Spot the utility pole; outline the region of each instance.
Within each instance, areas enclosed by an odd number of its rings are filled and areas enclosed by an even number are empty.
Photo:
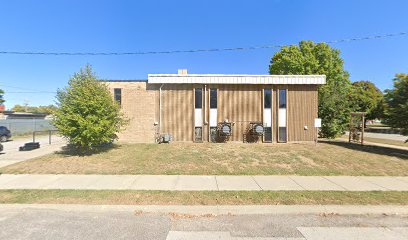
[[[30,100],[28,99],[24,99],[24,104],[25,110],[23,111],[28,112],[28,107]]]

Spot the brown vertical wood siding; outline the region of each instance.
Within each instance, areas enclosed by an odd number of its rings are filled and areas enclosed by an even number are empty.
[[[235,122],[233,129],[233,135],[231,139],[233,141],[243,141],[243,135],[245,132],[251,121],[262,121],[262,91],[263,87],[260,85],[218,85],[218,122],[224,121],[226,119],[231,122]]]
[[[221,122],[227,119],[231,122],[235,122],[231,141],[243,141],[243,136],[248,126],[250,121],[263,121],[263,88],[272,88],[272,141],[277,143],[278,124],[277,107],[277,90],[281,88],[287,88],[287,120],[288,142],[307,141],[314,141],[316,134],[314,126],[314,119],[317,118],[318,100],[317,85],[232,85],[208,84],[206,90],[203,106],[205,113],[203,123],[209,123],[203,125],[203,141],[209,141],[209,129],[210,111],[209,100],[210,88],[218,88],[218,112],[217,121]],[[120,139],[127,141],[140,142],[154,142],[155,127],[154,123],[160,121],[160,103],[159,84],[148,84],[144,82],[127,82],[123,83],[113,82],[107,82],[113,94],[113,88],[122,88],[122,108],[125,114],[130,120],[129,127],[120,135]],[[194,137],[194,88],[199,87],[205,88],[202,84],[164,84],[162,90],[162,106],[161,133],[172,133],[174,141],[193,141]],[[306,131],[303,126],[309,127]]]
[[[313,141],[316,135],[316,131],[314,127],[314,119],[317,118],[318,106],[318,94],[316,85],[290,85],[288,88],[287,118],[288,124],[288,141]],[[307,130],[303,129],[307,125]]]
[[[162,118],[163,118],[161,122],[162,126],[161,133],[168,133],[172,134],[174,141],[193,141],[194,123],[194,96],[193,85],[181,84],[167,85],[167,84],[162,87]]]

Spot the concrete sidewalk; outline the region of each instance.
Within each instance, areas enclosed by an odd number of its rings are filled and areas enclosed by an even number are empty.
[[[28,160],[48,154],[61,150],[64,145],[66,145],[66,141],[62,138],[57,136],[52,136],[52,144],[49,144],[49,140],[48,136],[39,136],[36,138],[36,142],[40,142],[41,148],[30,151],[19,151],[19,147],[24,145],[24,143],[31,142],[33,138],[29,137],[10,141],[2,143],[4,147],[4,151],[0,155],[0,167],[4,167],[19,162]]]
[[[87,190],[153,190],[176,191],[408,191],[408,177],[392,177],[338,176],[203,176],[181,175],[55,175],[5,174],[0,175],[0,189],[64,189]]]

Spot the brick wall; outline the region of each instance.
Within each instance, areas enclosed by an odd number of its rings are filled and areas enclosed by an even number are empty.
[[[129,119],[129,123],[124,131],[119,134],[119,141],[139,143],[141,142],[146,143],[154,143],[155,129],[154,123],[159,121],[155,119],[156,99],[156,91],[146,89],[147,83],[145,82],[106,82],[113,95],[114,88],[122,88],[122,103],[121,108],[125,115]]]
[[[154,143],[156,129],[155,122],[159,122],[160,115],[159,110],[159,84],[147,84],[147,82],[124,81],[120,82],[107,82],[113,95],[114,88],[122,88],[122,110],[130,121],[127,127],[119,136],[120,141],[140,143]],[[226,118],[237,123],[242,122],[235,126],[234,133],[232,140],[237,141],[242,141],[244,125],[251,121],[262,121],[262,85],[208,85],[207,89],[214,87],[219,88],[218,111],[218,122]],[[175,141],[192,141],[194,130],[194,99],[193,90],[196,85],[174,84],[166,84],[162,90],[162,133],[169,133],[173,135]],[[288,110],[287,115],[288,141],[292,142],[303,141],[313,141],[316,135],[314,127],[314,120],[317,116],[317,85],[304,85],[294,86],[287,86],[288,92]],[[272,109],[273,117],[272,122],[274,127],[273,131],[274,137],[273,141],[276,142],[277,134],[277,120],[276,109]],[[272,84],[271,87],[275,91],[273,100],[276,105],[276,90],[280,87]],[[205,105],[208,109],[208,93]],[[204,129],[204,137],[208,133],[208,129]]]

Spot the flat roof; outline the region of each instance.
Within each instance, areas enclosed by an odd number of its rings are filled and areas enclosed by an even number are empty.
[[[128,80],[109,80],[103,79],[99,81],[106,82],[146,82],[149,80],[143,79],[137,80],[139,79],[131,80],[132,79]]]
[[[196,84],[194,83],[203,84],[299,84],[303,85],[308,84],[314,84],[314,85],[326,83],[326,75],[258,75],[236,74],[148,74],[148,83],[157,84]]]
[[[22,112],[6,111],[4,111],[3,114],[8,116],[11,117],[44,117],[48,115],[47,113],[36,113]]]

